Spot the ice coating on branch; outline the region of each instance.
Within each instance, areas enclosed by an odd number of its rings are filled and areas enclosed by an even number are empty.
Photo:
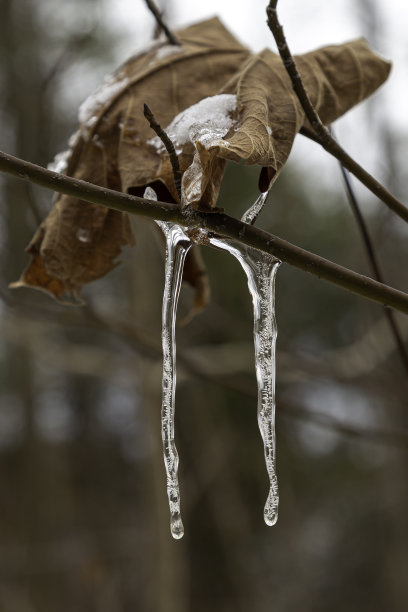
[[[102,109],[107,105],[121,92],[129,85],[129,79],[120,74],[116,75],[109,75],[105,76],[104,81],[100,87],[83,102],[79,108],[78,117],[85,135],[86,136],[88,131],[93,127],[97,120],[97,116]]]
[[[178,479],[178,469],[179,459],[174,439],[174,431],[176,375],[176,352],[175,327],[178,299],[182,280],[184,261],[192,243],[181,227],[170,222],[155,221],[163,232],[166,240],[165,275],[162,315],[162,337],[163,359],[161,429],[167,481],[167,490],[170,512],[170,525],[172,536],[176,539],[180,539],[184,534],[184,529],[181,517],[180,494]],[[144,197],[151,199],[157,199],[156,193],[149,186],[144,193]]]
[[[181,147],[186,143],[190,141],[194,143],[198,141],[207,148],[216,144],[219,140],[225,136],[234,124],[234,120],[231,115],[236,110],[237,102],[236,95],[228,94],[219,94],[219,95],[208,97],[189,107],[177,115],[173,120],[165,129],[167,134],[175,146],[178,154],[181,153]],[[164,152],[164,146],[161,140],[157,137],[149,139],[148,143],[154,146],[159,153]]]
[[[247,276],[249,290],[253,300],[255,360],[258,389],[258,404],[257,409],[258,423],[264,445],[265,461],[270,484],[270,488],[264,510],[264,521],[270,526],[276,523],[278,516],[278,506],[279,500],[276,470],[275,431],[275,352],[277,332],[274,303],[274,293],[276,272],[280,262],[270,255],[256,249],[251,248],[233,240],[216,238],[209,236],[209,240],[211,245],[229,252],[239,261]]]

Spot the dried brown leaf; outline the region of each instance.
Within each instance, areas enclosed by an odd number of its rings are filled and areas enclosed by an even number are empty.
[[[225,159],[268,167],[269,178],[271,183],[275,180],[288,158],[295,137],[299,130],[308,123],[280,57],[269,50],[264,50],[259,54],[251,57],[244,67],[225,87],[223,91],[237,96],[238,115],[233,128],[221,139],[214,144],[196,143],[196,151],[193,164],[183,177],[183,188],[185,203],[197,207],[214,172]],[[324,123],[329,124],[374,92],[386,79],[390,70],[390,64],[371,50],[365,40],[361,39],[341,45],[325,47],[304,55],[296,57],[297,66],[312,102]]]
[[[163,127],[168,126],[179,113],[208,98],[217,105],[222,101],[226,122],[224,131],[211,133],[213,126],[211,117],[203,130],[189,131],[186,139],[176,144],[183,178],[183,203],[199,208],[215,206],[227,160],[262,165],[262,188],[275,180],[286,161],[297,133],[307,122],[279,56],[267,50],[252,56],[216,18],[189,27],[176,34],[182,46],[173,46],[159,40],[123,64],[80,109],[81,127],[71,140],[69,151],[58,160],[57,169],[77,178],[114,189],[142,195],[147,184],[154,186],[160,200],[177,201],[172,169],[167,152],[154,135],[143,115],[143,103],[148,104]],[[66,293],[79,299],[82,285],[105,275],[114,267],[123,247],[134,243],[128,216],[62,194],[27,248],[34,258],[16,286],[30,286],[44,289],[59,299]],[[388,63],[371,51],[365,41],[358,40],[344,45],[327,47],[296,58],[298,67],[312,101],[324,122],[330,123],[373,92],[387,77],[390,67]],[[191,251],[183,277],[196,288],[196,309],[201,308],[208,300],[208,283],[198,251]]]
[[[148,103],[164,126],[180,111],[206,96],[215,94],[236,71],[249,54],[248,50],[235,40],[218,19],[211,19],[182,30],[176,34],[182,46],[170,46],[164,40],[156,41],[143,52],[132,57],[105,82],[104,86],[86,101],[79,111],[81,123],[79,131],[71,138],[69,151],[59,157],[56,169],[76,178],[110,188],[143,195],[145,185],[159,179],[164,185],[164,196],[169,201],[177,200],[171,168],[166,155],[164,161],[147,142],[154,136],[143,116],[143,102]],[[127,215],[100,207],[66,195],[58,196],[55,206],[41,225],[27,249],[34,258],[15,286],[29,286],[44,289],[60,300],[64,293],[78,298],[83,285],[104,275],[117,265],[117,259],[123,247],[134,243]],[[200,256],[196,253],[190,257],[192,264],[186,268],[186,280],[196,288],[197,307],[204,302],[208,293],[203,274],[197,274]],[[181,156],[181,169],[185,170],[192,161],[194,148],[191,144],[190,151]]]

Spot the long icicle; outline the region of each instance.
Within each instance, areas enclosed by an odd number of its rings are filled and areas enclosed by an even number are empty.
[[[270,484],[269,492],[264,509],[264,519],[267,525],[273,525],[277,522],[279,497],[278,492],[278,483],[276,474],[275,413],[275,352],[277,332],[274,303],[274,293],[276,273],[280,261],[256,249],[251,248],[229,239],[222,239],[209,236],[209,241],[211,245],[229,252],[239,261],[247,276],[248,286],[253,302],[255,359],[258,388],[258,404],[257,409],[258,423],[264,445],[265,461]]]
[[[182,278],[184,262],[192,243],[181,227],[172,223],[156,221],[165,236],[166,242],[165,279],[163,299],[162,318],[163,371],[162,388],[162,402],[161,421],[164,458],[167,476],[167,489],[170,511],[170,526],[172,535],[176,540],[184,536],[184,529],[181,517],[180,500],[180,493],[178,481],[178,467],[179,459],[174,440],[174,428],[176,376],[176,350],[175,331],[176,313]]]

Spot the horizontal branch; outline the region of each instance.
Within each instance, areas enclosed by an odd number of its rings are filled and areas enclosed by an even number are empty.
[[[25,161],[0,151],[0,171],[37,184],[43,187],[116,210],[134,215],[142,215],[154,219],[174,222],[187,227],[200,227],[218,235],[234,239],[242,243],[271,254],[282,261],[343,288],[374,301],[408,314],[408,294],[388,286],[338,265],[275,236],[238,220],[223,213],[204,213],[195,211],[190,208],[182,210],[179,205],[153,201],[115,191],[63,175]]]

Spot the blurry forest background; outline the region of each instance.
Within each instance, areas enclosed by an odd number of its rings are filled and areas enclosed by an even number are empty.
[[[209,309],[178,331],[178,373],[176,439],[180,456],[180,477],[185,537],[177,542],[171,539],[160,435],[161,367],[160,326],[164,255],[148,220],[134,219],[137,247],[124,253],[122,265],[106,278],[86,288],[83,309],[59,305],[43,294],[23,289],[12,292],[6,286],[18,278],[29,259],[23,250],[51,205],[52,193],[4,175],[0,177],[1,202],[0,371],[0,609],[8,612],[241,611],[363,612],[404,611],[408,608],[408,447],[407,376],[380,307],[283,264],[277,274],[277,464],[280,488],[280,519],[273,529],[263,524],[263,508],[268,486],[256,416],[256,389],[253,358],[251,304],[243,274],[234,258],[210,249],[203,251],[213,288]],[[146,41],[156,27],[142,0],[135,0],[135,37],[122,35],[112,18],[115,3],[109,0],[0,0],[0,131],[1,149],[44,166],[50,162],[76,128],[77,106],[104,77],[138,47],[141,28]],[[300,136],[302,154],[294,156],[274,188],[259,225],[277,235],[360,272],[370,274],[362,244],[343,189],[337,164]],[[397,196],[407,201],[407,134],[384,111],[382,90],[351,117],[347,126],[366,139],[358,142],[361,152],[379,152],[371,168]],[[406,227],[366,191],[358,190],[388,284],[407,291],[408,237]],[[229,166],[219,204],[238,217],[257,196],[257,169]],[[356,0],[348,20],[382,52],[381,8],[387,3]],[[191,293],[183,287],[180,308],[181,315],[189,309]],[[172,2],[163,2],[168,23],[173,24]],[[250,10],[259,10],[263,24],[266,2],[255,2]],[[403,332],[408,336],[407,318],[398,317]]]

